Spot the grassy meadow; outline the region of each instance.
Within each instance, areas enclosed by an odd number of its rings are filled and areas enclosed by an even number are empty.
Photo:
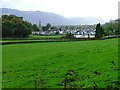
[[[3,88],[34,88],[35,86],[35,80],[39,80],[39,86],[37,87],[58,88],[63,88],[63,80],[65,79],[65,75],[69,70],[74,71],[75,71],[75,74],[71,77],[76,79],[70,82],[71,87],[72,86],[86,88],[94,87],[93,86],[95,81],[95,83],[100,87],[104,87],[109,84],[107,83],[112,83],[116,80],[118,79],[118,71],[114,70],[118,65],[118,39],[116,38],[117,39],[99,40],[82,41],[70,42],[49,42],[39,43],[21,44],[3,45],[2,48],[3,49],[2,56],[3,60],[2,61],[2,69],[3,74],[2,78],[3,78],[2,84]],[[112,63],[114,60],[114,64]]]
[[[60,38],[64,35],[56,35],[50,36],[46,36],[34,35],[30,35],[29,38],[36,39],[47,39],[52,38],[50,39],[54,38],[52,39],[56,38]]]

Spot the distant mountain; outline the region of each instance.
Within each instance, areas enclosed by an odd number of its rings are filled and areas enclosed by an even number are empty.
[[[40,19],[43,25],[47,23],[49,23],[55,25],[59,25],[60,23],[60,25],[64,24],[62,25],[67,24],[71,24],[70,20],[66,18],[65,18],[62,16],[52,13],[45,12],[39,11],[22,11],[13,9],[3,8],[2,10],[2,14],[13,14],[19,16],[21,16],[26,20],[32,23],[38,24],[38,23]]]
[[[0,8],[1,11],[2,9],[2,14],[13,14],[18,16],[22,16],[25,20],[30,22],[34,24],[37,24],[37,26],[40,19],[42,23],[42,25],[47,25],[45,24],[49,23],[53,25],[64,25],[79,24],[95,24],[99,22],[101,23],[105,23],[105,21],[101,19],[93,17],[91,18],[92,17],[87,17],[73,18],[66,18],[60,15],[52,13],[40,11],[22,11],[14,9],[4,8]]]
[[[94,24],[101,23],[102,24],[106,22],[106,21],[99,18],[93,17],[76,17],[74,18],[68,18],[73,22],[71,23],[78,24],[80,23],[81,24]]]

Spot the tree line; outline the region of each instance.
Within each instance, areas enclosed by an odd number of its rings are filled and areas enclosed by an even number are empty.
[[[116,20],[115,20],[108,22],[103,25],[102,26],[99,22],[96,26],[96,30],[95,35],[96,38],[102,38],[104,36],[110,35],[119,36],[120,34],[120,20],[118,19]]]
[[[2,21],[2,25],[2,26],[1,25],[0,28],[1,26],[2,28],[2,37],[4,38],[8,37],[8,38],[10,37],[17,38],[15,37],[19,38],[23,38],[28,37],[31,33],[33,31],[40,31],[40,28],[35,24],[32,25],[31,23],[24,20],[23,17],[19,17],[14,15],[2,15],[2,17],[1,16],[0,20],[1,22]],[[116,35],[120,35],[120,25],[119,20],[113,20],[115,21],[111,21],[102,25],[99,22],[96,26],[95,36],[96,38],[100,38],[104,36],[111,35],[109,34]],[[47,31],[51,30],[54,31],[58,31],[58,29],[57,27],[53,26],[49,23],[45,26],[43,26],[41,27],[43,31]],[[74,26],[70,27],[73,28],[74,28]],[[60,28],[59,28],[60,31],[62,29]],[[68,28],[67,26],[64,28]],[[1,19],[2,18],[2,20],[1,20]]]
[[[120,19],[116,19],[118,20],[109,20],[111,21],[106,23],[102,26],[103,28],[106,36],[107,35],[111,35],[109,34],[116,35],[120,35]]]
[[[33,31],[40,31],[40,28],[35,24],[31,24],[31,23],[24,20],[23,17],[19,17],[15,15],[2,15],[2,17],[0,19],[2,22],[1,21],[2,25],[2,26],[0,26],[1,27],[2,27],[2,37],[5,38],[24,38],[29,36],[32,32]],[[52,27],[50,23],[49,23],[45,26],[43,26],[41,27],[43,31],[49,30],[50,29],[54,29],[55,31],[56,27]]]

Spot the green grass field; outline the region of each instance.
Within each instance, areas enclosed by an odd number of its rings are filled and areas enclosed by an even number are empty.
[[[43,87],[43,85],[48,88],[61,88],[65,87],[61,84],[65,77],[65,75],[68,70],[72,70],[76,72],[77,76],[73,77],[78,79],[69,83],[74,86],[79,87],[88,88],[93,87],[94,84],[93,81],[96,82],[99,87],[103,87],[103,88],[110,83],[111,83],[118,79],[118,70],[114,70],[112,69],[116,68],[112,63],[113,60],[117,67],[118,65],[118,39],[109,39],[107,40],[98,40],[70,42],[52,42],[40,43],[22,44],[2,45],[3,51],[3,56],[2,54],[3,60],[2,59],[3,70],[3,80],[2,84],[3,88],[34,88],[35,86],[34,81],[37,77],[38,78],[44,81],[45,82],[43,82],[39,80],[39,87]]]
[[[35,35],[30,35],[29,38],[37,39],[35,38],[40,39],[54,38],[60,38],[64,35],[59,35],[47,36]]]
[[[0,42],[15,42],[28,41],[39,40],[43,39],[41,40],[52,39],[62,39],[60,38],[64,35],[58,35],[48,36],[34,35],[29,35],[29,37],[27,38],[22,38],[24,39],[18,38],[6,38],[2,40],[0,40]]]

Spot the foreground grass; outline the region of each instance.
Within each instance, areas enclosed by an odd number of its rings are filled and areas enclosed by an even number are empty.
[[[3,66],[3,88],[25,88],[29,87],[30,88],[35,88],[34,81],[37,78],[42,78],[45,82],[47,84],[45,84],[47,88],[63,88],[63,86],[58,84],[64,79],[64,77],[65,73],[69,70],[73,70],[77,72],[79,79],[73,82],[77,87],[81,87],[86,88],[93,87],[93,81],[97,83],[99,87],[106,87],[106,85],[110,82],[112,82],[118,79],[118,71],[112,70],[116,67],[110,62],[114,61],[115,64],[118,65],[118,39],[111,39],[107,40],[99,40],[89,41],[69,42],[63,42],[41,43],[25,44],[5,45],[3,47],[3,62],[2,60]],[[99,72],[101,74],[96,74],[95,72]]]

